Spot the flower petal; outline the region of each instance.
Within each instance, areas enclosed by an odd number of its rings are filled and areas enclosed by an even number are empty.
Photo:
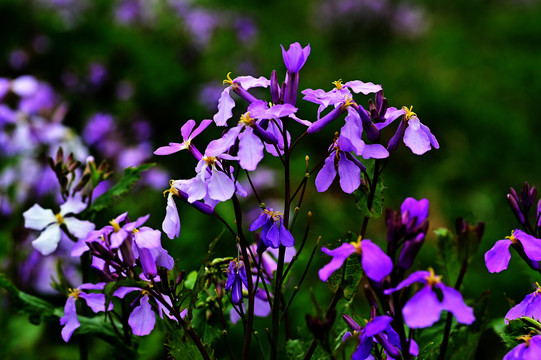
[[[55,223],[57,220],[52,210],[48,209],[43,209],[39,204],[34,204],[31,208],[24,212],[23,214],[25,221],[25,227],[31,229],[38,230],[42,230],[50,224]]]
[[[68,342],[72,335],[75,330],[80,327],[80,323],[78,320],[76,310],[76,300],[73,296],[69,296],[66,302],[64,309],[64,315],[60,319],[60,325],[64,326],[61,331],[62,337],[65,342]]]
[[[57,248],[61,237],[60,228],[58,224],[52,224],[42,232],[38,238],[32,241],[32,246],[40,253],[45,256],[50,254],[54,252]]]
[[[225,201],[231,198],[235,191],[235,186],[233,180],[229,176],[222,172],[214,169],[212,171],[212,176],[209,181],[208,186],[208,194],[210,198],[216,200],[221,201]]]
[[[361,241],[362,257],[361,261],[363,269],[367,276],[369,278],[375,281],[380,281],[392,272],[393,263],[390,257],[385,254],[377,245],[367,239]]]
[[[414,295],[405,305],[403,309],[404,322],[411,328],[422,328],[430,326],[439,320],[442,307],[436,295],[433,291],[431,287],[427,285]]]
[[[316,178],[315,182],[316,188],[318,192],[324,192],[329,188],[333,181],[336,176],[336,171],[334,163],[335,159],[335,152],[333,151],[326,160],[322,168],[319,172]]]
[[[155,325],[156,320],[155,315],[149,303],[149,296],[146,295],[141,297],[140,305],[135,308],[128,319],[128,323],[130,326],[134,335],[141,336],[148,335],[153,329]]]
[[[442,309],[446,310],[450,312],[455,316],[456,320],[460,323],[466,324],[470,324],[474,322],[475,318],[473,313],[473,309],[465,304],[462,296],[459,291],[451,287],[444,285],[441,283],[437,286],[441,289],[443,294]]]
[[[181,225],[179,216],[177,208],[174,200],[172,195],[170,194],[167,199],[166,215],[162,223],[162,228],[169,238],[173,239],[179,236]]]
[[[218,112],[214,115],[213,119],[217,126],[227,126],[227,120],[233,116],[232,109],[234,108],[235,104],[234,100],[231,97],[230,93],[231,87],[229,86],[222,91],[218,104]]]
[[[491,249],[485,253],[485,261],[487,269],[491,273],[496,273],[500,272],[505,269],[507,269],[509,261],[511,257],[509,246],[513,243],[509,240],[505,239],[497,241]]]
[[[238,153],[239,163],[242,168],[246,170],[251,171],[255,170],[258,164],[263,158],[263,153],[264,147],[263,143],[259,137],[255,135],[251,127],[247,126],[243,132],[239,136],[239,148]]]
[[[404,143],[411,149],[413,153],[417,155],[421,155],[430,150],[431,146],[429,137],[425,132],[420,129],[420,123],[418,119],[411,119],[405,131],[403,139]]]
[[[320,279],[325,282],[331,276],[333,272],[340,268],[346,259],[357,250],[355,248],[352,244],[347,243],[343,243],[341,246],[335,249],[331,250],[325,247],[321,249],[325,254],[332,256],[332,260],[322,268],[318,272]]]
[[[338,166],[338,170],[340,178],[340,186],[344,192],[350,194],[354,191],[359,187],[361,182],[360,175],[360,169],[342,153],[339,159]]]

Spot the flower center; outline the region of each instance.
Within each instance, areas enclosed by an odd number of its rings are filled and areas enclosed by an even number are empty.
[[[403,110],[406,112],[404,116],[405,116],[405,120],[408,121],[413,118],[416,118],[417,116],[417,114],[416,113],[412,111],[413,107],[414,106],[410,106],[409,110],[406,106],[403,106],[402,109]]]
[[[342,79],[338,79],[340,80],[337,80],[331,83],[335,86],[335,87],[337,90],[341,90],[343,86],[342,83]]]
[[[518,239],[514,236],[515,229],[514,231],[513,229],[510,236],[506,236],[505,239],[509,239],[513,244],[517,243]]]
[[[173,184],[174,180],[172,179],[169,181],[170,189],[166,190],[163,193],[164,198],[168,192],[176,196],[180,196],[177,188],[173,186]]]
[[[247,112],[241,116],[240,119],[239,124],[242,124],[248,126],[252,126],[255,121],[252,117],[251,119],[249,112]]]
[[[136,228],[135,227],[132,231],[132,232],[134,235],[140,231]]]
[[[280,212],[271,210],[272,209],[265,209],[263,212],[268,215],[274,220],[276,220],[280,219],[281,215],[282,216],[284,215]]]
[[[76,289],[69,288],[68,291],[68,296],[71,297],[75,298],[77,301],[79,297],[81,291],[79,289],[75,288]]]
[[[345,101],[342,105],[342,106],[344,109],[348,107],[356,104],[353,100],[353,99],[347,96],[344,97]]]
[[[522,340],[526,343],[526,347],[529,347],[531,338],[533,336],[527,335],[524,335],[517,337],[517,340]]]
[[[62,225],[64,223],[64,219],[62,215],[59,213],[57,214],[55,214],[56,219],[58,224]]]
[[[114,219],[109,222],[112,227],[113,227],[113,231],[116,233],[119,232],[120,228],[119,224]]]
[[[216,157],[209,157],[205,156],[201,159],[207,163],[207,165],[211,166],[215,164],[216,162]]]
[[[427,282],[428,285],[433,286],[441,282],[441,276],[436,276],[434,271],[431,267],[427,270],[429,270],[430,274],[429,276],[425,278]]]
[[[362,249],[361,245],[362,237],[363,236],[359,235],[356,242],[351,242],[349,243],[355,247],[355,251],[359,256],[362,255]]]

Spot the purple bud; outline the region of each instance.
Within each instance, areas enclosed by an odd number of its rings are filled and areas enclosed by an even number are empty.
[[[523,225],[525,224],[525,219],[522,213],[516,200],[512,195],[513,194],[507,194],[507,198],[510,207],[518,221]]]
[[[325,126],[329,123],[337,118],[344,112],[346,111],[345,107],[343,106],[338,106],[323,117],[316,121],[307,129],[307,133],[314,133],[318,132]]]
[[[413,262],[424,242],[425,237],[425,233],[420,233],[413,239],[409,241],[406,241],[404,245],[400,254],[398,264],[400,268],[406,270],[410,268],[413,264]]]
[[[387,148],[388,151],[391,152],[395,150],[398,146],[404,135],[407,125],[406,120],[402,119],[396,132],[393,136],[389,141]]]
[[[345,321],[352,330],[356,331],[360,331],[361,329],[361,328],[350,316],[346,314],[342,314],[342,316]]]
[[[284,97],[284,104],[290,104],[294,106],[296,103],[297,94],[298,90],[299,78],[299,73],[297,72],[293,73],[288,71]]]
[[[265,130],[259,125],[255,123],[251,125],[254,132],[263,142],[276,145],[278,144],[278,140],[272,133]]]
[[[363,128],[366,132],[367,136],[370,141],[375,142],[378,140],[379,136],[379,131],[374,124],[370,118],[370,116],[362,106],[358,106],[357,109],[361,119]]]
[[[157,269],[155,260],[150,250],[146,248],[139,248],[139,257],[143,271],[145,275],[150,278],[153,278],[157,276]]]
[[[280,104],[280,86],[277,79],[277,74],[276,70],[273,70],[271,74],[270,83],[271,97],[273,104]]]

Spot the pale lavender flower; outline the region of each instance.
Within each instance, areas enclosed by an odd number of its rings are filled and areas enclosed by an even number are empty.
[[[211,124],[212,120],[203,120],[196,129],[195,126],[196,122],[190,119],[182,126],[181,131],[183,143],[176,143],[172,142],[167,146],[163,146],[154,151],[154,155],[168,155],[181,150],[188,149],[194,156],[199,161],[202,156],[192,143],[192,140]]]
[[[441,277],[435,275],[434,271],[430,267],[429,271],[418,271],[413,273],[396,287],[384,290],[384,294],[388,295],[411,285],[415,282],[420,282],[426,285],[412,297],[406,303],[402,310],[405,323],[411,328],[424,328],[430,326],[439,320],[441,311],[445,310],[451,312],[459,323],[466,324],[470,324],[474,322],[475,318],[473,314],[473,309],[467,306],[464,302],[462,296],[459,291],[451,287],[444,285],[441,281]],[[443,295],[442,301],[440,301],[433,288],[439,288]]]
[[[82,221],[72,216],[81,212],[86,208],[86,204],[82,202],[80,196],[69,197],[64,204],[60,206],[60,212],[56,214],[50,209],[44,209],[37,204],[33,206],[23,214],[25,219],[25,227],[36,230],[42,230],[40,236],[32,242],[33,247],[43,255],[48,255],[55,251],[61,238],[60,226],[65,225],[72,235],[80,239],[86,237],[88,233],[94,229],[95,225],[88,221]]]
[[[173,196],[180,196],[178,186],[180,186],[179,181],[170,180],[170,189],[164,191],[164,196],[167,196],[167,201],[166,214],[165,218],[162,223],[162,228],[169,238],[173,239],[179,236],[181,228],[180,220],[178,212]]]

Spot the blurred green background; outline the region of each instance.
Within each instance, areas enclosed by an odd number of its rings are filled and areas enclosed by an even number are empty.
[[[486,221],[486,233],[476,262],[472,263],[465,281],[464,298],[475,300],[487,289],[491,290],[489,309],[492,318],[502,318],[509,307],[507,298],[517,301],[531,291],[535,276],[513,257],[508,272],[490,275],[484,266],[483,253],[517,226],[505,198],[509,186],[520,188],[525,180],[540,186],[541,170],[536,156],[541,151],[540,128],[536,107],[541,88],[541,2],[533,0],[497,1],[464,0],[450,1],[396,1],[356,0],[278,1],[254,3],[250,1],[141,1],[0,0],[0,77],[13,78],[28,73],[52,85],[70,106],[64,122],[81,132],[90,116],[96,113],[111,113],[122,128],[140,117],[152,123],[152,144],[155,148],[180,139],[180,126],[187,120],[212,118],[226,73],[269,77],[272,69],[285,76],[280,46],[296,42],[311,45],[311,54],[301,73],[300,88],[331,89],[336,79],[370,81],[382,85],[391,106],[413,105],[416,113],[437,138],[441,147],[420,157],[412,154],[403,144],[391,158],[385,172],[385,207],[398,208],[406,196],[430,199],[431,228],[452,227],[456,217],[461,216],[471,223]],[[61,343],[58,326],[51,332],[29,324],[24,317],[2,312],[0,330],[4,335],[0,343],[2,358],[35,359],[72,359],[77,345]],[[323,244],[335,241],[348,230],[358,231],[362,219],[352,200],[334,186],[324,195],[309,189],[304,210],[314,212],[309,244],[321,234]],[[183,227],[179,240],[163,242],[187,271],[198,268],[208,243],[223,227],[180,203],[179,210]],[[142,197],[123,199],[104,220],[128,209],[133,217],[151,212],[150,226],[160,228],[166,205],[160,191],[148,189]],[[318,134],[297,151],[295,179],[300,180],[304,173],[304,155],[310,155],[315,165],[331,139],[329,134]],[[148,159],[161,164],[174,179],[192,177],[194,162],[187,153]],[[476,357],[480,359],[500,358],[505,351],[491,331],[486,332]],[[309,278],[303,286],[314,289],[316,298],[326,307],[332,293],[316,278]],[[433,263],[435,237],[430,230],[427,242],[421,253],[418,269],[424,269]],[[301,324],[310,305],[308,291],[292,306],[292,315]],[[149,358],[163,356],[159,336],[141,340]],[[382,244],[386,238],[383,218],[369,225],[368,236]],[[23,222],[16,214],[2,220],[4,239]],[[299,101],[301,119],[314,120],[317,106]],[[236,257],[233,242],[224,235],[217,254]],[[106,71],[98,86],[92,86],[91,72],[96,63]],[[215,127],[200,139],[200,145],[220,134]],[[98,342],[95,357],[105,357],[108,349]],[[221,205],[218,209],[230,220],[230,205]],[[317,254],[313,271],[328,260]],[[366,309],[362,296],[358,296],[357,312]],[[246,206],[258,207],[254,199],[249,199]],[[11,246],[3,244],[4,259]],[[270,169],[278,163],[268,162]]]

